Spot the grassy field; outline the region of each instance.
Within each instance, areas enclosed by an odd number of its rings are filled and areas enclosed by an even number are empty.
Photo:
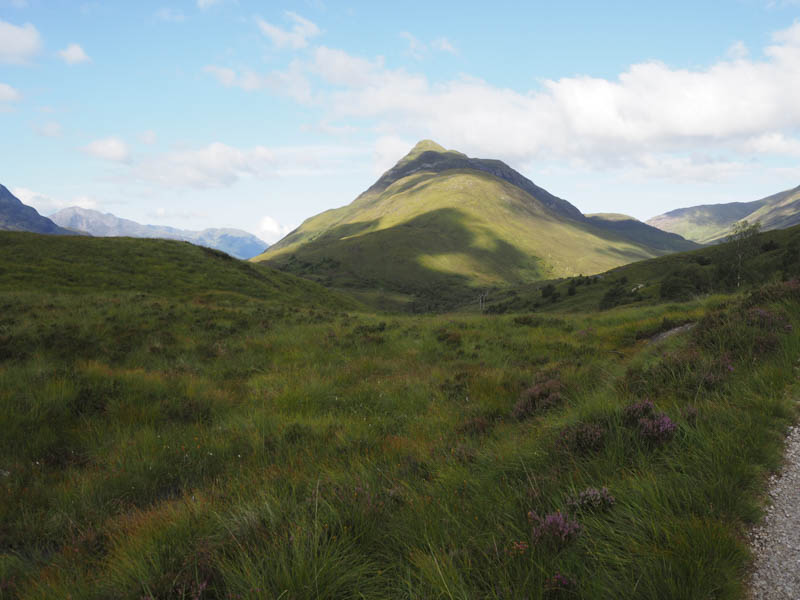
[[[0,235],[0,487],[0,598],[203,598],[459,598],[743,598],[749,555],[743,532],[758,516],[767,473],[779,463],[783,430],[796,417],[793,394],[800,357],[800,286],[793,282],[767,284],[751,292],[650,306],[634,304],[602,312],[397,316],[358,311],[360,305],[306,282],[176,242],[74,239],[50,254],[51,237]],[[695,327],[658,342],[652,338],[686,322]]]

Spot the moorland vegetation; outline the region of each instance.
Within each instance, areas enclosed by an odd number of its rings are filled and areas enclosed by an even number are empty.
[[[638,263],[598,276],[565,279],[491,294],[482,313],[472,301],[461,312],[418,314],[381,312],[311,282],[181,242],[122,239],[56,238],[20,233],[0,233],[0,598],[205,598],[506,598],[744,598],[749,557],[744,532],[760,516],[766,477],[780,462],[783,431],[794,419],[800,336],[797,229],[750,236],[737,278],[722,274],[737,249],[727,245]],[[602,307],[609,293],[620,286],[637,299]]]

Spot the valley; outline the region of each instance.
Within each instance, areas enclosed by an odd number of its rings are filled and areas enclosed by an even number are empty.
[[[717,280],[716,288],[677,302],[657,293],[671,274],[691,264],[711,269],[722,260],[722,246],[635,263],[582,282],[570,296],[568,279],[549,284],[565,298],[551,303],[537,287],[516,289],[524,304],[497,311],[491,297],[484,314],[474,306],[446,314],[382,313],[312,282],[182,242],[0,233],[0,396],[3,402],[0,477],[6,500],[0,504],[0,594],[17,598],[287,598],[742,597],[749,556],[741,534],[758,517],[764,475],[781,461],[781,431],[796,416],[789,390],[800,351],[800,288],[781,274],[800,265],[787,251],[800,230],[762,233],[748,262],[748,290],[737,294]],[[598,304],[625,278],[625,288],[642,280],[641,298],[603,311]],[[677,329],[682,332],[661,341],[659,334]]]

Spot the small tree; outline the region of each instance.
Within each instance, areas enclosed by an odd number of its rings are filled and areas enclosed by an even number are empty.
[[[744,273],[744,264],[747,259],[758,253],[758,245],[756,242],[756,238],[761,229],[761,225],[759,221],[751,224],[746,220],[742,220],[734,225],[730,235],[726,239],[729,250],[729,258],[735,271],[736,289],[741,286]]]

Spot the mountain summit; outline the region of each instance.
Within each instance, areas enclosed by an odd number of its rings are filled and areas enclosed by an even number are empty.
[[[378,291],[409,302],[423,301],[428,308],[443,298],[471,297],[474,288],[496,287],[570,275],[598,273],[626,263],[697,246],[676,235],[666,233],[630,218],[586,217],[572,204],[551,194],[499,160],[477,159],[424,139],[348,206],[322,213],[305,221],[301,226],[253,260],[265,260],[282,269],[335,286],[346,287],[370,294]]]

